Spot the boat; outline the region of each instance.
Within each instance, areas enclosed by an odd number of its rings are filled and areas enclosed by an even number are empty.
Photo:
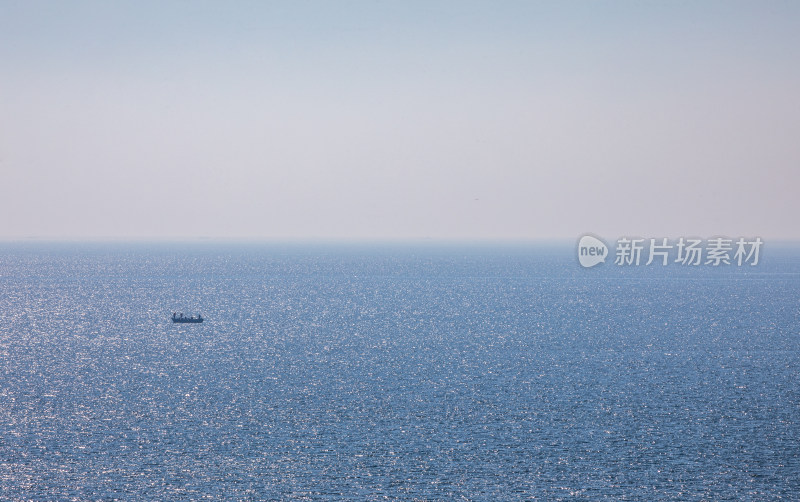
[[[173,313],[171,318],[173,323],[202,323],[204,320],[200,314],[196,316],[186,316],[182,313],[177,314]]]

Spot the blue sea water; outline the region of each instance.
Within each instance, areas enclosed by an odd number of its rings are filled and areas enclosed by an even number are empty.
[[[609,262],[589,270],[578,266],[573,245],[471,245],[85,244],[12,243],[0,245],[0,500],[800,500],[800,248],[766,246],[757,267],[618,267]],[[205,316],[201,325],[171,324],[173,311]]]

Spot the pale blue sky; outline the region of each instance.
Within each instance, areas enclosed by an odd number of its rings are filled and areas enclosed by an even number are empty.
[[[586,231],[608,237],[751,236],[800,239],[800,196],[800,2],[658,2],[290,1],[282,2],[118,1],[0,1],[0,238],[187,238],[197,237],[291,239],[515,239],[574,238]]]

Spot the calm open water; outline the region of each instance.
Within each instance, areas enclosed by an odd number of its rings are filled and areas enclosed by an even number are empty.
[[[15,244],[0,244],[0,499],[19,500],[274,500],[800,500],[800,248],[765,247],[757,267],[617,267],[610,262],[592,269],[579,268],[573,246],[367,246],[188,244]],[[203,325],[172,325],[171,312],[203,313]]]

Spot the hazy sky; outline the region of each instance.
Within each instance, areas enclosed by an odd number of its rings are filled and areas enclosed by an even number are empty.
[[[753,236],[800,239],[800,2],[722,2],[346,1],[0,1],[0,238],[181,238],[203,236],[228,238],[481,239],[575,238],[586,231],[608,237]]]

